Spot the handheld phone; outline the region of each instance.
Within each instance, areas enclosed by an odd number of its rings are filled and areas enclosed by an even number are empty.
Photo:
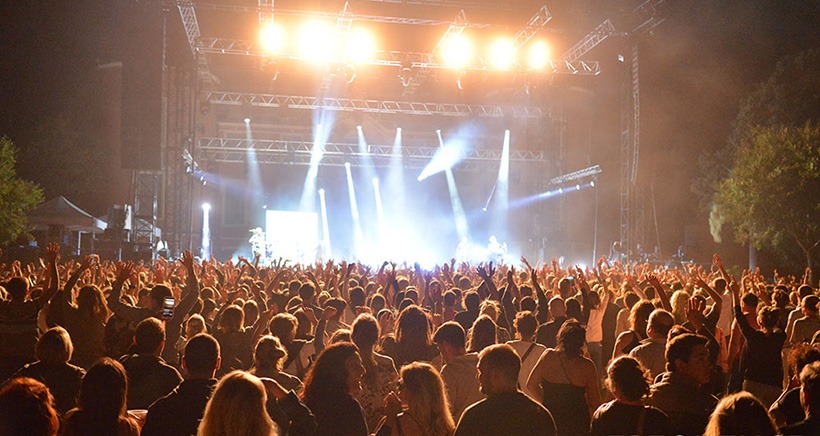
[[[163,318],[169,318],[173,317],[175,304],[175,299],[171,297],[166,297],[163,302],[162,313]]]

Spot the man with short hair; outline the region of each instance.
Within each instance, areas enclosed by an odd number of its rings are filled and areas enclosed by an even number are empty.
[[[566,312],[566,305],[564,300],[560,297],[556,296],[551,299],[548,304],[549,311],[552,321],[539,325],[536,335],[536,342],[548,348],[555,348],[557,335],[560,328],[567,319]]]
[[[512,348],[505,344],[496,344],[486,348],[480,353],[478,368],[481,391],[487,398],[472,405],[462,415],[455,432],[455,436],[476,435],[507,435],[526,436],[530,435],[551,436],[556,434],[555,423],[549,411],[517,389],[517,381],[520,368],[520,359]]]
[[[127,400],[128,409],[147,409],[153,402],[169,393],[183,380],[176,369],[165,363],[161,356],[165,343],[165,328],[163,322],[155,318],[147,318],[139,323],[136,328],[134,338],[134,354],[121,357],[120,361],[125,369],[128,377],[129,385]]]
[[[805,412],[806,419],[795,424],[780,429],[781,434],[786,435],[815,435],[820,434],[820,362],[814,362],[804,367],[800,374],[801,387],[800,388],[800,397],[801,403]]]
[[[464,329],[456,322],[452,321],[444,323],[436,330],[433,339],[441,354],[444,364],[441,370],[441,375],[447,390],[451,414],[456,422],[467,407],[483,398],[477,377],[477,371],[478,357],[477,353],[467,353],[465,345],[466,341]]]
[[[182,362],[185,378],[171,393],[159,399],[149,407],[145,423],[141,434],[145,436],[166,435],[192,435],[196,434],[199,423],[203,416],[205,408],[212,394],[217,382],[215,374],[221,363],[219,343],[213,337],[205,333],[201,333],[189,339],[185,347]]]
[[[629,356],[634,358],[640,362],[644,367],[648,369],[652,380],[658,375],[665,371],[667,362],[665,356],[666,350],[667,336],[674,323],[674,318],[668,311],[661,309],[656,309],[650,315],[646,330],[647,338],[641,341],[641,343],[629,353]]]
[[[478,293],[474,291],[469,291],[464,294],[463,299],[466,310],[456,313],[453,320],[461,325],[464,331],[469,330],[480,314],[480,297]]]
[[[810,295],[803,298],[801,305],[801,309],[803,317],[795,321],[788,342],[791,346],[803,342],[811,342],[814,335],[820,328],[820,315],[818,315],[818,303],[820,303],[820,298],[814,295]]]
[[[653,385],[646,403],[661,410],[669,416],[676,434],[689,435],[702,435],[711,414],[718,402],[717,398],[700,388],[711,380],[711,363],[707,346],[708,339],[702,336],[688,333],[674,337],[666,346],[666,362],[667,372],[662,375],[661,381]]]

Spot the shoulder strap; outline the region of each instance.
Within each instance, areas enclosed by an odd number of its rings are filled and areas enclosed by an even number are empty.
[[[637,429],[637,433],[636,431],[637,436],[642,436],[644,435],[646,416],[647,407],[643,406],[641,409],[638,420]]]
[[[536,343],[534,342],[530,344],[530,345],[521,358],[522,365],[524,363],[535,347]]]

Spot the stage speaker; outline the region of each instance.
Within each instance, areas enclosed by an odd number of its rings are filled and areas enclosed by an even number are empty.
[[[163,63],[164,28],[162,6],[161,2],[152,1],[120,0],[121,23],[122,61],[121,165],[125,169],[148,170],[161,170],[162,119]]]

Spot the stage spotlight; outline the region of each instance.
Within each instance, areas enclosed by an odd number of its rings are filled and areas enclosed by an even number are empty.
[[[375,39],[371,33],[361,29],[350,32],[346,42],[346,55],[347,59],[355,63],[364,63],[370,61],[375,57],[376,49]]]
[[[595,185],[595,184],[594,180],[590,182],[590,187],[594,187]]]
[[[399,133],[401,133],[402,129],[401,127],[397,127],[397,133],[401,134]]]
[[[201,237],[201,249],[200,254],[202,259],[210,259],[211,251],[211,244],[210,219],[209,215],[211,207],[209,203],[203,203],[202,205],[203,215]]]
[[[362,130],[362,126],[360,125],[358,125],[356,126],[357,130],[361,131]]]
[[[516,46],[509,38],[499,38],[490,46],[489,59],[492,67],[501,70],[507,70],[512,67],[515,62],[516,56]]]
[[[251,120],[249,119],[251,118],[246,118],[248,117],[244,118],[244,122],[247,124],[249,124]]]
[[[271,20],[261,25],[259,33],[260,42],[264,52],[268,54],[277,54],[282,50],[284,41],[282,27],[275,25]]]
[[[325,190],[322,188],[318,190],[318,192],[320,195],[324,195],[325,194]]]
[[[301,56],[310,61],[317,62],[322,62],[327,60],[334,52],[334,46],[335,36],[332,28],[325,23],[318,21],[308,21],[302,26],[300,36],[300,48]]]
[[[447,65],[453,68],[462,68],[466,66],[471,62],[473,55],[473,47],[471,41],[463,34],[450,36],[442,46],[441,53],[442,62]]]
[[[543,70],[549,62],[549,49],[545,42],[541,41],[536,41],[529,47],[528,58],[528,65],[531,70]]]
[[[440,135],[441,134],[441,130],[440,129],[436,129],[436,130],[435,132]]]

